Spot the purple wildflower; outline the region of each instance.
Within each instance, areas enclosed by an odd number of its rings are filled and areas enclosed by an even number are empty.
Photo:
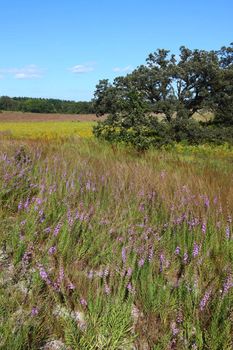
[[[39,214],[40,218],[40,222],[43,223],[45,220],[45,215],[42,209],[41,211],[40,209]]]
[[[171,264],[169,260],[166,260],[165,263],[165,268],[169,268],[170,264]]]
[[[85,307],[87,306],[87,301],[83,298],[81,298],[80,301],[81,305]]]
[[[57,236],[62,226],[61,222],[59,222],[55,228],[54,231],[53,235],[56,236]]]
[[[145,260],[146,259],[142,258],[138,261],[138,266],[141,267],[144,265]]]
[[[164,254],[161,253],[159,258],[160,260],[160,267],[159,271],[162,272],[163,270],[163,263],[165,262],[165,258]]]
[[[185,252],[183,258],[184,263],[187,264],[188,262],[189,257],[187,252]]]
[[[175,250],[175,254],[178,255],[180,254],[181,249],[178,245]]]
[[[189,224],[189,228],[190,230],[194,228],[194,227],[199,225],[199,223],[200,223],[198,218],[193,218],[192,220],[188,222]]]
[[[64,279],[64,269],[62,266],[59,271],[59,273],[57,281],[58,285],[60,285]]]
[[[122,249],[122,260],[124,265],[126,262],[126,257],[127,259],[126,253],[126,249],[124,246]]]
[[[129,292],[133,294],[135,293],[135,290],[131,283],[132,282],[129,282],[126,287]]]
[[[193,253],[193,257],[196,257],[199,253],[199,245],[195,242],[194,241]]]
[[[70,228],[73,226],[74,222],[74,220],[71,214],[70,210],[68,210],[67,215],[68,224]]]
[[[180,309],[177,314],[176,321],[178,324],[182,323],[184,318],[183,315],[182,311]]]
[[[174,337],[179,333],[179,329],[177,327],[176,322],[172,322],[171,327],[173,337]]]
[[[222,296],[224,297],[227,293],[229,289],[233,287],[233,281],[232,276],[228,276],[223,286],[223,292]]]
[[[127,277],[131,277],[133,271],[131,267],[130,266],[127,270]]]
[[[43,204],[42,203],[42,199],[40,198],[36,198],[36,203],[39,205]]]
[[[18,205],[18,211],[22,210],[23,206],[22,201],[20,201]]]
[[[101,278],[102,278],[104,274],[103,270],[101,270],[97,272],[97,276]]]
[[[44,232],[47,233],[51,232],[51,228],[49,227],[48,227],[44,229]]]
[[[145,209],[145,204],[144,203],[140,203],[139,206],[139,211],[143,212]]]
[[[94,277],[94,272],[91,270],[90,270],[87,275],[88,278],[91,279]]]
[[[204,203],[206,208],[209,208],[210,204],[209,198],[206,196],[204,198]]]
[[[225,231],[226,233],[226,238],[229,239],[230,237],[230,228],[231,227],[227,226]]]
[[[211,293],[211,289],[207,291],[206,292],[204,295],[204,296],[200,302],[200,309],[202,312],[205,308],[209,300]]]
[[[47,272],[42,268],[40,270],[40,275],[43,280],[47,280],[48,276]]]
[[[105,283],[104,288],[105,293],[108,295],[110,294],[111,290],[109,286],[108,287],[107,283]]]
[[[29,205],[29,196],[26,200],[26,202],[24,204],[24,209],[28,209]]]
[[[86,190],[90,191],[91,189],[91,183],[89,179],[86,184]]]
[[[37,307],[33,307],[31,311],[31,316],[35,316],[38,315],[38,308]]]
[[[54,186],[50,186],[49,189],[49,194],[51,195],[54,191]]]
[[[140,190],[142,191],[139,191],[138,196],[143,197],[145,195],[144,190]]]
[[[52,254],[51,255],[55,253],[57,249],[55,248],[57,247],[53,246],[51,247],[50,247],[48,251],[50,253],[48,254]]]
[[[154,252],[154,251],[152,247],[149,249],[148,260],[150,262],[151,262],[153,258]]]
[[[39,265],[38,268],[39,268],[39,272],[40,276],[42,279],[43,280],[49,285],[51,284],[51,282],[48,277],[48,275],[43,266],[41,265]]]
[[[206,230],[207,226],[205,220],[202,224],[202,233],[205,234],[206,232]]]
[[[69,290],[74,290],[75,288],[74,284],[71,282],[69,282],[67,287],[68,287]]]
[[[29,246],[28,250],[26,251],[25,252],[22,258],[22,264],[24,268],[25,269],[26,269],[32,259],[33,250],[34,250],[33,246]]]

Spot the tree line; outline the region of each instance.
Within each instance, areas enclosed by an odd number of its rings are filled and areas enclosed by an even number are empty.
[[[89,114],[94,113],[94,108],[92,102],[84,101],[79,101],[79,102],[63,100],[55,99],[36,98],[22,97],[13,97],[13,98],[6,96],[0,96],[0,110],[9,111],[16,111],[38,113],[54,113],[77,114]]]
[[[228,46],[224,46],[218,50],[201,50],[197,49],[191,50],[184,46],[180,47],[178,56],[165,49],[160,49],[148,55],[145,64],[141,65],[125,76],[116,77],[112,83],[107,79],[100,80],[96,87],[93,103],[97,116],[109,113],[107,119],[96,126],[94,132],[97,137],[116,142],[125,142],[134,145],[139,148],[145,149],[152,145],[159,146],[173,142],[183,141],[193,144],[209,142],[219,143],[226,142],[233,142],[233,43]],[[193,115],[198,114],[209,113],[214,117],[205,122],[194,120]],[[157,119],[157,115],[162,115],[162,120]]]

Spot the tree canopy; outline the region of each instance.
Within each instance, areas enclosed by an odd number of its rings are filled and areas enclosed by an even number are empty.
[[[7,96],[2,96],[0,99],[0,110],[11,111],[17,111],[37,113],[61,113],[78,114],[82,113],[85,114],[94,113],[93,105],[92,102],[82,101],[77,102],[73,101],[70,101],[55,99],[31,98],[27,97],[15,97],[11,98]]]
[[[196,49],[190,50],[184,46],[180,47],[179,56],[171,54],[169,50],[160,49],[148,55],[145,64],[139,66],[131,73],[123,77],[118,77],[111,83],[106,79],[100,81],[96,88],[93,101],[97,117],[108,112],[108,118],[95,128],[95,134],[99,137],[117,140],[131,140],[131,136],[140,133],[139,129],[144,130],[144,138],[157,134],[152,140],[158,139],[158,131],[164,129],[169,130],[170,138],[176,140],[179,130],[185,130],[195,136],[195,143],[202,139],[207,127],[211,128],[211,134],[213,134],[214,126],[233,127],[233,43],[228,47],[224,47],[216,51],[209,51]],[[212,112],[215,118],[204,126],[196,122],[192,118],[194,114],[200,112]],[[159,123],[156,118],[159,112],[163,117],[163,121]],[[163,131],[160,140],[164,138],[164,130]]]

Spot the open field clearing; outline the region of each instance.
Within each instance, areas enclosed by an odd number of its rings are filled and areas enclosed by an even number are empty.
[[[85,137],[92,137],[92,128],[95,122],[63,121],[51,121],[17,122],[18,123],[13,122],[0,122],[0,138],[31,139],[43,139],[45,140],[65,138],[74,136]]]
[[[185,350],[189,349],[230,350],[233,346],[233,238],[232,223],[233,203],[232,150],[225,147],[214,149],[210,147],[194,148],[179,146],[169,151],[149,151],[141,155],[128,148],[102,144],[94,139],[74,139],[64,141],[0,139],[0,349],[44,349],[92,349]]]
[[[99,120],[103,120],[103,117],[99,118],[96,117],[95,114],[61,114],[55,113],[57,114],[47,113],[30,113],[14,112],[10,112],[4,111],[0,113],[0,123],[3,122],[42,122],[51,121],[55,122],[66,121],[71,121],[90,122]]]
[[[89,122],[100,121],[105,120],[106,116],[99,117],[97,118],[95,114],[75,114],[43,113],[27,113],[29,112],[21,113],[23,112],[2,111],[0,114],[0,123],[3,122],[41,122],[52,121],[56,122],[65,121],[72,121]],[[207,112],[205,113],[194,113],[193,118],[200,121],[208,121],[213,118],[213,114]],[[152,115],[157,116],[158,120],[162,120],[164,116],[160,113],[151,113]]]

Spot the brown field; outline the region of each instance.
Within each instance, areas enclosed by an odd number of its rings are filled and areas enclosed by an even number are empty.
[[[95,121],[103,119],[105,117],[97,118],[95,114],[66,114],[34,113],[10,112],[5,111],[3,111],[5,112],[0,113],[0,122],[36,122],[57,121],[55,122],[64,121],[78,121],[82,122]]]
[[[55,122],[64,121],[73,121],[88,122],[99,121],[103,120],[107,117],[105,116],[97,118],[95,114],[73,114],[39,113],[27,113],[19,112],[5,111],[0,114],[0,123],[3,122],[36,122],[57,121]],[[208,113],[194,113],[193,118],[199,121],[207,121],[213,117],[212,113]],[[163,120],[163,115],[159,113],[160,114],[153,114],[158,116],[159,120]]]

